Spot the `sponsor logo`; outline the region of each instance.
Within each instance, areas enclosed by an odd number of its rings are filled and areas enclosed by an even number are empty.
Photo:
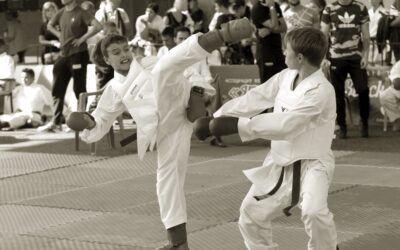
[[[355,14],[349,15],[347,11],[343,16],[339,15],[338,16],[339,20],[343,23],[338,25],[339,28],[352,28],[356,27],[355,24],[352,23],[355,18]]]

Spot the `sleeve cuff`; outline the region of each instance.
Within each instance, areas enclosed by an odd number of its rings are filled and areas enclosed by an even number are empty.
[[[249,141],[253,139],[252,136],[251,129],[250,131],[248,123],[249,124],[251,119],[247,118],[239,118],[238,125],[238,129],[239,135],[242,141]]]

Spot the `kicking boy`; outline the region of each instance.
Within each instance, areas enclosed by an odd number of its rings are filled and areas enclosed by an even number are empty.
[[[196,99],[196,94],[190,95],[200,88],[193,88],[183,74],[184,69],[193,64],[204,59],[214,50],[221,46],[225,42],[235,42],[252,35],[253,29],[250,23],[246,18],[228,23],[220,29],[204,34],[197,34],[192,36],[159,59],[157,57],[133,58],[130,52],[127,40],[123,37],[114,35],[104,38],[101,45],[105,61],[114,68],[115,74],[114,79],[109,83],[100,99],[97,107],[91,116],[86,113],[73,112],[66,123],[74,130],[84,130],[80,137],[87,142],[99,141],[109,129],[116,117],[126,108],[135,120],[137,125],[137,140],[139,157],[142,158],[148,147],[152,149],[157,142],[158,163],[157,174],[157,193],[162,221],[167,230],[170,244],[160,249],[188,249],[186,226],[187,219],[185,198],[183,189],[190,148],[191,135],[193,130],[191,121],[198,118],[192,114],[199,107],[191,105],[192,101]]]
[[[300,206],[302,213],[301,218],[304,223],[306,232],[309,237],[308,250],[315,249],[333,250],[337,248],[337,235],[332,214],[327,207],[328,190],[334,173],[334,157],[331,150],[331,145],[334,134],[336,112],[335,93],[333,88],[320,69],[320,64],[327,50],[327,40],[321,31],[311,28],[301,28],[290,31],[286,36],[286,63],[289,69],[285,69],[261,85],[249,91],[245,95],[227,102],[214,115],[215,119],[210,123],[210,130],[215,135],[224,135],[238,132],[242,140],[246,141],[261,138],[271,140],[271,150],[264,161],[263,166],[244,171],[245,174],[253,184],[243,201],[240,210],[239,227],[247,249],[278,249],[277,244],[273,242],[271,222],[279,210],[283,208],[285,215],[290,215],[290,209],[297,204],[298,200],[302,199]],[[274,112],[260,114],[263,110],[274,107]],[[291,204],[287,206],[290,200]]]

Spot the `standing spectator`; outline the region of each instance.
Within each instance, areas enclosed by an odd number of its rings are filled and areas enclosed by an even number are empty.
[[[136,34],[134,38],[130,43],[132,45],[137,47],[144,48],[148,45],[161,43],[161,33],[164,28],[164,23],[162,18],[159,14],[159,8],[158,4],[154,3],[148,4],[144,15],[139,16],[136,20]]]
[[[15,63],[13,57],[10,56],[7,52],[7,47],[8,47],[4,39],[0,38],[0,86],[0,90],[5,90],[7,91],[12,89],[11,87],[13,80],[14,82],[15,67]]]
[[[14,59],[7,52],[7,45],[4,39],[0,38],[0,90],[3,91],[11,91],[13,88],[14,83],[15,65]],[[0,98],[0,114],[4,112],[5,108],[5,106],[4,108],[5,102],[4,103],[5,98]],[[10,97],[6,97],[7,99]]]
[[[10,114],[0,115],[0,130],[3,128],[7,128],[16,129],[28,125],[36,127],[42,124],[42,117],[43,111],[45,106],[51,106],[52,102],[52,98],[49,90],[41,84],[34,83],[35,77],[34,71],[29,68],[22,69],[21,78],[23,85],[18,85],[13,91],[14,103],[14,107],[16,112]]]
[[[252,50],[253,42],[253,38],[246,38],[248,39],[243,39],[241,42],[231,46],[234,50],[235,48],[238,55],[239,60],[238,60],[237,64],[254,64],[254,56]],[[240,19],[245,17],[249,19],[251,19],[251,11],[249,6],[247,6],[245,0],[230,0],[230,6],[229,8],[230,12],[234,15],[235,19]]]
[[[323,9],[326,7],[326,1],[324,0],[310,0],[308,4],[304,5],[307,7],[315,10],[319,15],[319,17],[321,17]]]
[[[188,0],[188,9],[190,16],[194,23],[194,32],[192,33],[205,32],[204,25],[204,12],[199,8],[198,4],[198,0]]]
[[[86,0],[88,1],[83,1],[81,4],[81,8],[86,11],[90,13],[90,14],[94,16],[96,12],[96,10],[95,6],[93,2]]]
[[[64,6],[50,21],[47,28],[60,38],[61,46],[61,56],[54,65],[53,72],[53,77],[52,94],[54,102],[54,115],[51,121],[47,124],[37,129],[40,131],[54,131],[61,128],[62,116],[65,94],[72,76],[74,84],[74,92],[77,100],[81,92],[86,92],[86,81],[87,65],[89,61],[88,47],[86,43],[86,40],[99,32],[102,28],[101,24],[92,16],[81,8],[78,0],[62,0]],[[58,26],[60,27],[60,32],[55,28]],[[91,25],[90,29],[87,28]]]
[[[8,44],[8,53],[13,56],[16,55],[18,56],[18,63],[24,63],[25,61],[25,52],[27,47],[26,40],[24,37],[23,27],[22,23],[19,18],[18,12],[14,10],[11,10],[6,13],[7,27],[7,34],[5,37],[5,39]]]
[[[164,22],[165,26],[171,26],[174,28],[181,27],[183,26],[189,28],[191,32],[194,30],[194,23],[189,14],[187,11],[188,9],[188,5],[187,0],[175,0],[172,8],[167,11],[165,16],[164,17]]]
[[[158,51],[157,57],[160,58],[164,55],[171,49],[176,46],[176,44],[174,38],[174,28],[170,26],[168,26],[162,31],[161,36],[161,38],[164,46],[161,47]]]
[[[60,46],[59,38],[50,31],[47,27],[49,21],[54,17],[58,10],[57,5],[53,2],[44,2],[42,9],[42,18],[43,22],[40,28],[39,39],[39,44],[43,45],[44,49],[41,58],[43,64],[53,64],[59,56]]]
[[[133,31],[131,27],[131,25],[129,17],[124,9],[120,8],[119,8],[121,1],[122,0],[105,0],[104,2],[96,13],[95,18],[102,24],[109,21],[115,23],[119,32],[119,34],[127,37],[131,39]]]
[[[371,8],[368,11],[369,16],[370,20],[369,26],[370,36],[372,42],[371,46],[372,50],[372,53],[370,53],[370,57],[369,61],[373,63],[376,61],[378,61],[380,57],[380,53],[374,53],[378,51],[377,48],[378,47],[376,43],[377,42],[376,38],[377,36],[378,26],[379,22],[383,15],[383,14],[387,12],[383,4],[383,0],[370,0],[371,4]]]
[[[218,20],[220,20],[219,23],[220,26],[222,22],[222,21],[226,21],[228,18],[232,16],[229,11],[229,4],[230,6],[229,0],[215,0],[214,4],[215,12],[209,25],[209,30],[211,31],[217,28]],[[225,15],[222,19],[218,19],[223,15]]]
[[[395,63],[390,72],[389,77],[392,83],[392,86],[386,89],[380,93],[380,101],[385,112],[388,117],[390,122],[394,122],[393,123],[392,131],[400,131],[400,61]]]
[[[400,17],[399,13],[400,7],[400,0],[394,0],[394,1],[390,8],[390,15],[393,19],[390,23],[390,31],[389,38],[390,46],[393,52],[394,57],[396,62],[400,60]]]
[[[324,9],[321,20],[321,29],[330,40],[330,44],[328,58],[323,61],[323,66],[326,68],[330,63],[330,75],[331,81],[335,89],[337,106],[337,122],[340,128],[339,138],[347,138],[346,112],[345,109],[345,81],[349,73],[357,93],[358,93],[359,107],[362,125],[361,128],[361,137],[368,137],[368,122],[370,107],[368,79],[366,68],[368,63],[369,46],[370,42],[369,29],[369,20],[368,11],[365,5],[359,1],[347,0],[338,0],[329,5]]]
[[[313,27],[317,29],[320,29],[319,19],[319,14],[312,9],[306,7],[300,3],[300,0],[290,0],[288,1],[289,5],[289,9],[283,14],[285,21],[287,25],[287,29],[290,30],[294,28],[305,27]]]
[[[260,1],[253,6],[252,13],[252,20],[257,29],[256,33],[257,41],[256,57],[260,75],[260,79],[262,83],[266,81],[275,74],[286,68],[285,59],[282,49],[282,44],[281,33],[286,32],[286,25],[279,5],[272,0]]]

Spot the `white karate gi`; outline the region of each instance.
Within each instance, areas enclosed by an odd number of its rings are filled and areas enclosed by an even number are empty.
[[[309,237],[308,250],[336,250],[337,237],[333,217],[327,206],[328,189],[334,172],[334,159],[331,149],[331,143],[333,138],[336,114],[335,94],[332,85],[327,81],[322,72],[318,70],[298,84],[294,91],[292,85],[298,71],[286,69],[279,73],[263,84],[249,91],[245,95],[227,102],[215,113],[213,117],[226,116],[239,117],[238,128],[240,137],[244,141],[260,138],[271,140],[271,151],[266,157],[262,166],[244,172],[253,185],[243,201],[240,210],[239,227],[248,249],[254,250],[263,249],[278,249],[278,245],[273,242],[271,224],[272,219],[278,215],[282,215],[282,209],[289,205],[292,188],[292,169],[291,164],[300,159],[302,166],[300,197],[301,201],[302,219],[305,225],[305,230]],[[287,166],[285,170],[284,180],[279,190],[269,198],[258,201],[253,196],[266,194],[272,190],[279,178],[283,166]],[[274,107],[274,113],[257,114],[270,107]]]
[[[108,130],[114,120],[122,111],[126,107],[137,123],[137,140],[139,157],[142,158],[148,148],[152,149],[156,141],[157,145],[158,157],[157,180],[157,192],[160,209],[161,219],[167,229],[180,224],[187,222],[186,203],[183,190],[190,147],[190,140],[193,129],[192,124],[187,120],[186,111],[192,85],[183,74],[184,69],[210,55],[198,43],[199,34],[195,34],[176,47],[171,50],[154,64],[156,57],[144,58],[140,61],[133,61],[129,72],[125,79],[117,73],[112,83],[106,88],[93,115],[96,121],[96,126],[90,130],[85,130],[81,133],[82,139],[88,142],[99,140]]]
[[[390,87],[386,89],[380,93],[380,100],[381,104],[385,111],[388,117],[390,122],[394,122],[395,120],[400,119],[400,90],[397,90],[392,87],[394,86],[390,86]],[[396,78],[400,78],[400,61],[399,61],[395,63],[395,64],[392,68],[389,75],[389,79],[393,82]]]
[[[38,126],[42,124],[42,116],[45,105],[52,107],[53,100],[50,91],[42,85],[33,82],[30,86],[21,85],[17,87],[13,90],[13,105],[16,112],[10,114],[0,115],[0,121],[9,123],[11,128],[15,129],[25,125],[29,120],[34,127]]]

